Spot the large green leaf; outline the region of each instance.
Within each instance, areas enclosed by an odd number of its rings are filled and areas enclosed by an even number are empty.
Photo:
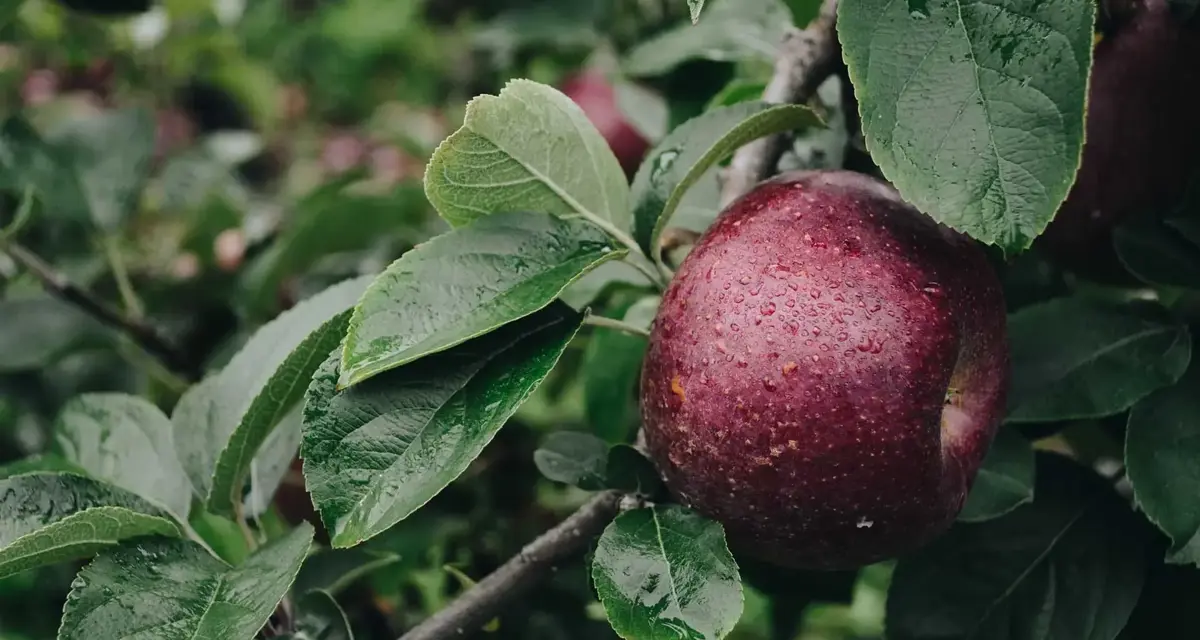
[[[138,540],[100,555],[78,574],[64,608],[58,640],[116,640],[124,638],[214,640],[251,640],[257,635],[288,590],[309,549],[313,535],[313,528],[305,522],[286,535],[262,548],[237,567],[231,567],[188,540]]]
[[[481,95],[469,102],[463,126],[438,147],[426,168],[425,185],[427,196],[444,219],[459,227],[479,217],[506,211],[536,211],[566,217],[582,216],[606,227],[610,232],[625,233],[629,226],[629,190],[625,175],[607,143],[576,104],[560,92],[548,86],[527,80],[513,80],[497,96]]]
[[[1190,366],[1188,372],[1178,384],[1155,392],[1135,405],[1129,416],[1125,447],[1125,460],[1128,474],[1138,506],[1173,542],[1168,555],[1168,562],[1200,565],[1200,498],[1194,488],[1200,485],[1200,468],[1196,464],[1200,451],[1200,381],[1200,361]]]
[[[75,307],[57,299],[46,296],[33,296],[0,300],[0,350],[0,372],[11,372],[42,368],[52,364],[73,348],[107,339],[105,331],[98,322]]]
[[[324,358],[341,341],[352,307],[374,277],[364,276],[339,283],[302,302],[259,329],[219,373],[188,391],[176,407],[172,419],[179,458],[196,488],[214,513],[229,514],[241,498],[251,463],[263,442],[282,418],[302,397],[310,377]]]
[[[714,109],[690,120],[675,129],[650,152],[635,176],[633,185],[635,237],[646,254],[656,258],[659,237],[688,190],[714,165],[748,142],[767,135],[820,125],[820,120],[809,108],[797,105],[772,105],[757,100]]]
[[[582,318],[562,305],[557,305],[414,365],[398,368],[340,392],[336,391],[338,354],[334,353],[316,373],[306,397],[302,454],[306,484],[336,547],[350,547],[384,531],[426,503],[463,472],[549,372],[578,328]]]
[[[115,230],[136,211],[149,173],[155,145],[156,126],[153,114],[144,108],[125,108],[71,120],[63,130],[57,132],[49,141],[59,150],[59,156],[68,163],[59,169],[73,175],[81,188],[91,219],[103,229]]]
[[[599,541],[592,562],[592,577],[610,623],[618,635],[629,640],[719,640],[730,632],[742,614],[743,602],[742,586],[737,566],[727,546],[722,526],[678,505],[641,508],[621,514],[606,528]]]
[[[133,493],[163,507],[178,518],[186,520],[191,505],[193,490],[176,454],[170,420],[158,407],[139,397],[115,393],[96,393],[82,395],[71,400],[62,408],[55,425],[55,446],[63,457],[75,463],[90,475]]]
[[[1005,516],[980,524],[956,524],[949,533],[898,563],[890,588],[887,609],[887,637],[897,640],[943,639],[988,640],[1067,638],[1074,640],[1113,640],[1123,628],[1141,593],[1149,544],[1144,528],[1131,510],[1102,479],[1088,469],[1059,456],[1043,454],[1038,463],[1035,500]]]
[[[301,596],[296,603],[295,632],[282,637],[286,640],[353,640],[354,637],[345,613],[332,596],[324,591],[310,591]]]
[[[1035,454],[1030,444],[1015,428],[1001,428],[982,464],[966,502],[958,517],[960,522],[980,522],[1002,516],[1033,500],[1035,480]]]
[[[780,0],[717,0],[698,24],[682,24],[642,42],[628,52],[622,62],[622,68],[628,74],[636,76],[661,75],[690,60],[701,59],[720,61],[769,61],[775,58],[787,28],[793,24],[793,17],[787,5]],[[693,15],[697,15],[699,10],[693,4]]]
[[[179,530],[166,512],[130,492],[86,477],[65,473],[39,473],[14,476],[0,481],[0,578],[34,567],[88,556],[127,538],[152,534],[179,535]]]
[[[872,159],[908,202],[938,221],[982,241],[1013,252],[1024,249],[1045,229],[1072,186],[1082,150],[1085,103],[1091,62],[1095,6],[1093,0],[999,0],[987,3],[968,3],[957,0],[923,0],[901,3],[884,0],[857,0],[839,5],[837,26],[847,67],[858,99],[863,130]]]
[[[593,332],[583,356],[583,385],[585,414],[593,432],[610,443],[626,442],[638,422],[636,388],[648,342],[646,337],[616,330],[601,328]],[[659,301],[658,296],[649,296],[631,305],[619,306],[612,310],[622,313],[623,321],[648,331]]]
[[[617,250],[609,237],[589,223],[578,219],[562,219],[543,213],[508,212],[485,217],[436,238],[406,253],[373,282],[353,311],[342,352],[339,387],[348,387],[388,370],[454,346],[546,307],[572,282],[602,262],[627,254],[625,249]]]
[[[1191,355],[1191,339],[1187,327],[1154,310],[1139,311],[1095,303],[1079,298],[1062,298],[1025,308],[1009,317],[1009,330],[1012,366],[1012,387],[1009,398],[1009,422],[1047,422],[1101,417],[1122,412],[1156,389],[1174,383],[1186,371]]]

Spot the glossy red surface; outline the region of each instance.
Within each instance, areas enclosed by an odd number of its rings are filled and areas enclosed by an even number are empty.
[[[856,567],[912,550],[946,528],[958,513],[1003,413],[1008,374],[1004,303],[997,279],[977,246],[902,203],[888,185],[857,173],[834,171],[786,174],[764,184],[729,207],[689,254],[666,293],[654,326],[641,382],[642,411],[649,449],[677,499],[724,523],[733,548],[779,564],[811,569]]]

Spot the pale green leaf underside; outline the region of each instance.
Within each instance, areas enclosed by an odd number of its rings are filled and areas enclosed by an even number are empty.
[[[343,346],[339,387],[351,386],[385,371],[454,346],[546,307],[579,277],[604,262],[624,256],[628,251],[615,249],[610,238],[594,226],[580,219],[561,220],[545,213],[507,212],[480,219],[433,239],[403,255],[372,283],[354,310]]]
[[[502,426],[547,375],[578,328],[582,317],[557,305],[476,339],[408,366],[395,369],[337,393],[337,352],[332,355],[314,376],[306,398],[302,455],[307,486],[336,547],[350,547],[383,532],[425,504],[466,469]]]
[[[166,512],[128,491],[86,477],[65,473],[42,473],[38,472],[0,480],[0,578],[34,567],[85,557],[130,537],[149,535],[179,535],[179,530]]]
[[[626,640],[718,640],[728,634],[741,616],[743,605],[742,585],[737,566],[726,544],[722,526],[680,506],[673,505],[642,508],[621,514],[606,529],[599,540],[592,564],[592,573],[596,588],[614,631]]]
[[[685,23],[656,35],[632,47],[622,60],[622,68],[625,73],[635,76],[651,76],[666,73],[688,60],[703,59],[718,61],[768,61],[774,59],[788,27],[793,24],[794,18],[788,6],[781,0],[720,0],[708,8],[703,20],[693,24]],[[700,9],[697,0],[689,0],[694,20]]]
[[[970,3],[953,0],[933,0],[918,3],[889,0],[859,0],[840,4],[837,26],[846,62],[858,99],[865,138],[873,159],[906,200],[941,223],[1010,252],[1026,249],[1047,225],[1072,186],[1082,147],[1086,92],[1092,52],[1094,3],[1089,0],[997,0]]]
[[[178,517],[186,519],[192,502],[193,489],[176,455],[170,420],[155,405],[139,397],[115,393],[97,393],[82,395],[68,402],[59,414],[55,426],[55,440],[57,448],[64,458],[76,464],[90,475],[132,492],[165,508]]]
[[[309,550],[314,529],[304,522],[287,535],[263,547],[238,567],[230,567],[191,542],[180,540],[141,540],[101,554],[78,574],[66,603],[58,638],[64,640],[253,640],[288,590]]]
[[[607,143],[576,104],[552,87],[521,79],[509,82],[498,96],[482,95],[469,102],[463,126],[439,145],[426,169],[425,184],[427,196],[443,218],[456,227],[480,217],[506,211],[534,211],[563,216],[583,216],[607,222],[620,231],[629,228],[628,186],[625,175]]]

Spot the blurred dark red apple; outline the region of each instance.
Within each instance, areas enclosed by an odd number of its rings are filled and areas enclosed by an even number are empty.
[[[617,105],[614,87],[603,74],[595,70],[587,70],[563,82],[561,90],[579,106],[605,139],[628,176],[633,176],[649,149],[649,141],[627,121]]]
[[[1185,21],[1170,10],[1167,0],[1115,0],[1103,3],[1100,40],[1095,48],[1086,125],[1086,138],[1080,169],[1070,194],[1038,243],[1058,264],[1086,276],[1105,281],[1121,279],[1124,272],[1111,246],[1112,228],[1131,215],[1159,215],[1182,200],[1191,176],[1200,169],[1200,120],[1196,110],[1200,103],[1200,20]]]
[[[772,563],[802,569],[847,569],[909,552],[944,531],[958,514],[1003,414],[1008,376],[1005,309],[999,282],[978,245],[907,206],[888,184],[848,171],[792,172],[763,183],[725,210],[688,255],[665,294],[653,328],[641,382],[642,415],[649,451],[677,499],[725,525],[733,549]]]

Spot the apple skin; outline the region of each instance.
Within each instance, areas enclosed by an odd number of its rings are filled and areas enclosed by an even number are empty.
[[[614,87],[602,73],[594,70],[588,70],[566,80],[561,87],[562,92],[578,105],[607,142],[628,177],[633,175],[649,150],[650,142],[627,121],[617,105]]]
[[[853,568],[909,552],[946,530],[959,512],[1003,414],[1009,374],[1005,309],[1001,287],[982,250],[969,239],[941,226],[903,202],[891,187],[873,178],[848,171],[791,172],[763,183],[725,209],[684,261],[665,294],[652,330],[641,381],[641,404],[647,447],[676,499],[724,525],[734,551],[797,569],[838,570]]]
[[[1200,168],[1200,120],[1195,114],[1200,98],[1200,19],[1187,22],[1172,14],[1166,0],[1131,1],[1111,23],[1102,28],[1103,36],[1096,46],[1090,83],[1085,143],[1075,183],[1054,220],[1039,239],[1039,248],[1063,267],[1104,283],[1129,280],[1112,246],[1112,229],[1131,215],[1160,215],[1183,199],[1191,175]]]

